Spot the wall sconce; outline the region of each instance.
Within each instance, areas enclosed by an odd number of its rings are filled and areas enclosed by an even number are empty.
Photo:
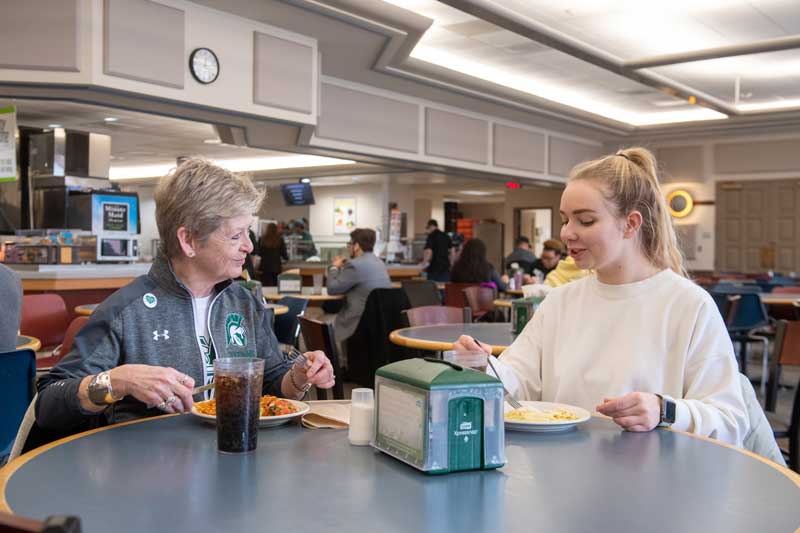
[[[690,214],[694,206],[694,202],[692,197],[687,190],[678,189],[671,192],[667,197],[667,203],[670,214],[676,218],[683,218]]]

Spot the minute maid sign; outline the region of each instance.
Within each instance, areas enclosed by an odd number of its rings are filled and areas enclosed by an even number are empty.
[[[236,313],[231,313],[227,315],[226,322],[226,330],[227,344],[232,346],[243,347],[247,345],[247,334],[246,329],[243,324],[243,316]]]
[[[17,181],[16,146],[16,112],[13,106],[7,107],[0,107],[0,182],[13,181]]]

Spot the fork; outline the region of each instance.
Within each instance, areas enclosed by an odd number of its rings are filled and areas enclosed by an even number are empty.
[[[524,406],[517,400],[511,394],[505,386],[500,375],[495,368],[492,362],[492,356],[488,354],[487,359],[489,365],[496,376],[501,383],[505,394],[505,398],[511,406],[515,409],[520,409]]]
[[[301,367],[305,366],[305,365],[308,360],[308,358],[294,346],[284,345],[288,347],[289,351],[285,353],[286,360],[297,366]]]

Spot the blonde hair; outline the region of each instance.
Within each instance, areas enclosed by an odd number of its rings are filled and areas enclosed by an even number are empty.
[[[185,161],[162,178],[155,191],[156,213],[156,220],[161,242],[161,251],[171,258],[180,256],[181,250],[177,232],[180,227],[185,227],[191,237],[203,243],[215,231],[220,228],[226,219],[257,212],[265,194],[257,190],[249,177],[232,172],[199,158],[193,158]]]
[[[643,220],[639,232],[639,243],[646,258],[655,266],[661,268],[669,268],[680,275],[687,277],[672,221],[668,211],[665,198],[658,183],[656,159],[650,151],[641,146],[625,149],[599,159],[582,163],[572,169],[569,180],[597,180],[605,186],[604,196],[613,207],[618,217],[624,217],[634,210],[640,212]]]

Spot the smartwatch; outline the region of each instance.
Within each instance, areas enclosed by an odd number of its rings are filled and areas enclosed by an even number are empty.
[[[669,396],[656,393],[660,400],[660,420],[657,426],[660,427],[667,427],[673,424],[676,418],[676,403],[674,399]]]
[[[113,393],[109,372],[105,371],[94,376],[88,386],[88,396],[90,401],[97,406],[106,406],[112,404],[121,399],[120,397],[115,397]]]

